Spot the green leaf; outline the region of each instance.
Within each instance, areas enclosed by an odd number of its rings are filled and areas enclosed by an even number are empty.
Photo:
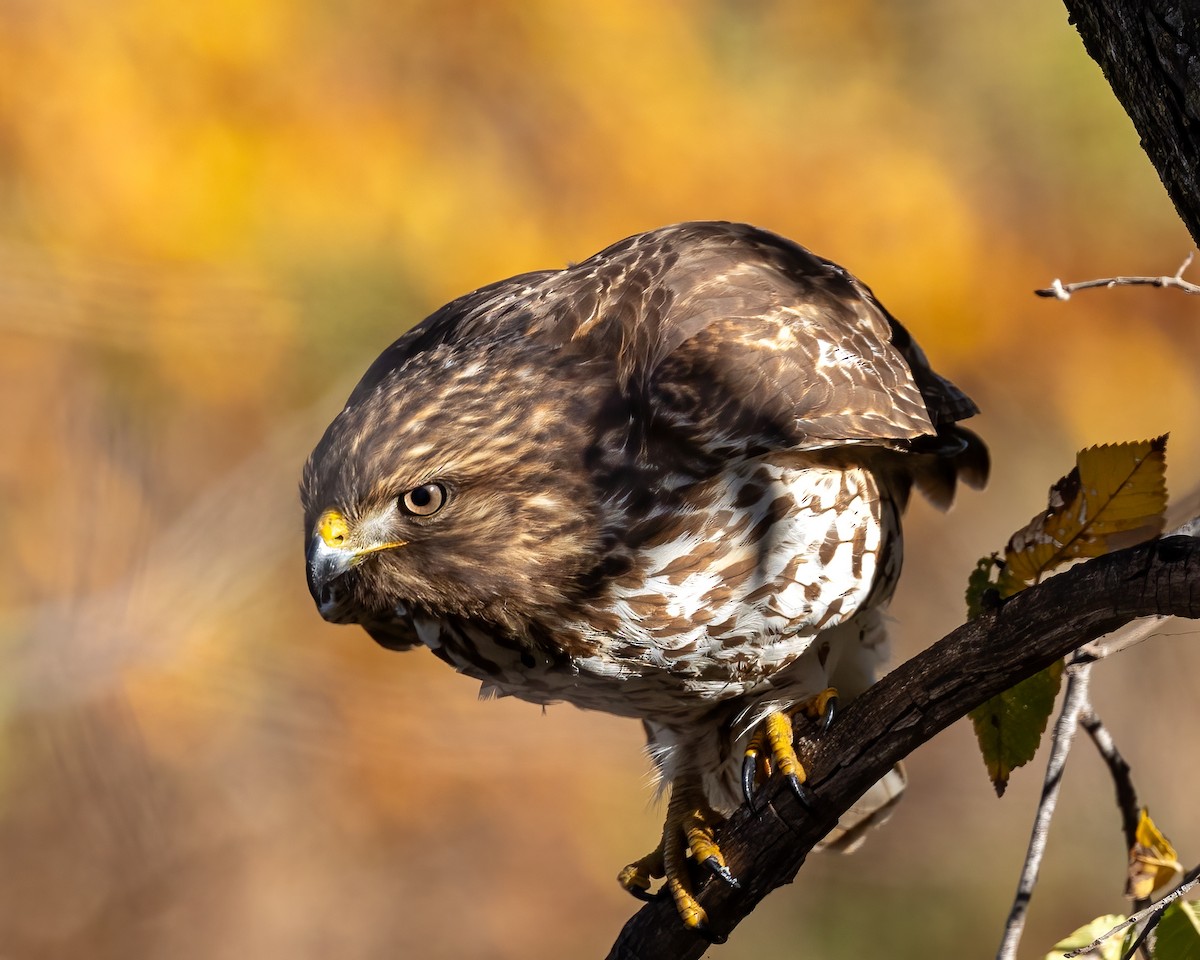
[[[1066,953],[1084,948],[1125,920],[1125,916],[1115,915],[1105,915],[1097,918],[1088,924],[1078,929],[1055,945],[1043,960],[1061,960]],[[1122,945],[1121,937],[1115,936],[1106,940],[1093,950],[1080,955],[1080,960],[1120,960]]]
[[[993,575],[1000,566],[999,558],[995,553],[979,560],[975,568],[969,576],[966,597],[968,619],[974,619],[982,614],[984,594],[996,585]]]
[[[1200,960],[1200,909],[1195,902],[1178,901],[1167,907],[1157,928],[1157,938],[1155,952],[1155,960]]]
[[[999,797],[1003,795],[1012,770],[1028,762],[1035,754],[1053,707],[1061,682],[1063,664],[1061,660],[988,701],[969,713],[988,772]]]

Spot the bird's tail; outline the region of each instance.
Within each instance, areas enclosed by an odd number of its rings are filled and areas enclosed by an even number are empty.
[[[813,849],[830,850],[849,854],[859,848],[871,830],[887,821],[907,784],[907,776],[903,763],[898,763],[878,781],[853,805],[839,818],[838,823]]]

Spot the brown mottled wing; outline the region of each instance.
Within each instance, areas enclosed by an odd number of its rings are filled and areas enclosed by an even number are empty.
[[[744,224],[689,223],[630,238],[562,274],[563,292],[571,288],[569,312],[559,307],[545,322],[566,339],[600,341],[617,360],[619,380],[647,396],[656,415],[669,426],[690,432],[697,442],[718,446],[819,447],[855,441],[907,447],[906,440],[937,434],[939,426],[975,413],[971,400],[933,372],[905,330],[880,306],[867,288],[837,266],[780,237]]]

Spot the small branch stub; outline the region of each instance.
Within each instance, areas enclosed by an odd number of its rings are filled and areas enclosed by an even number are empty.
[[[1035,294],[1040,297],[1062,300],[1069,300],[1073,293],[1087,289],[1134,285],[1143,285],[1161,288],[1176,288],[1189,295],[1200,295],[1200,285],[1183,279],[1183,275],[1193,261],[1195,251],[1191,251],[1173,276],[1122,276],[1084,281],[1065,284],[1057,277],[1049,287],[1035,290]]]

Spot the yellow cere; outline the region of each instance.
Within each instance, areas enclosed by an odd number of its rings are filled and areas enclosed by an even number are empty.
[[[330,547],[339,547],[343,546],[348,536],[349,530],[348,525],[343,515],[338,510],[329,509],[321,517],[317,526],[317,532],[325,544]]]

